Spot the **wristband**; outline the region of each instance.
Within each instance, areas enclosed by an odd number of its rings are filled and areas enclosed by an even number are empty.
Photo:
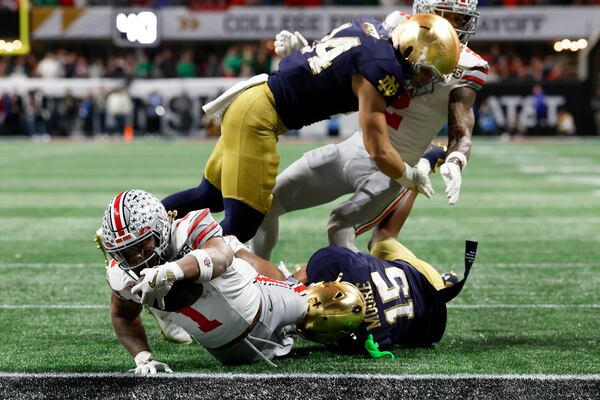
[[[405,187],[410,187],[414,186],[412,182],[415,171],[414,171],[413,167],[409,166],[405,161],[404,163],[405,169],[404,174],[400,177],[395,179],[396,182]]]
[[[169,262],[163,265],[167,271],[166,273],[167,275],[168,280],[170,278],[168,274],[173,274],[174,279],[170,279],[173,281],[176,281],[184,279],[184,273],[180,266],[175,262]]]
[[[139,366],[144,364],[152,360],[153,360],[153,356],[151,352],[149,351],[140,351],[134,358],[134,359],[136,366]]]
[[[458,164],[461,170],[465,168],[467,164],[467,160],[466,156],[462,153],[458,151],[453,151],[447,156],[445,161],[448,162],[454,162],[452,161],[453,159],[459,162],[456,164]]]
[[[213,263],[211,258],[209,254],[205,250],[197,249],[188,254],[195,257],[197,262],[199,271],[199,275],[195,282],[196,283],[201,283],[210,281],[212,279],[213,271]]]

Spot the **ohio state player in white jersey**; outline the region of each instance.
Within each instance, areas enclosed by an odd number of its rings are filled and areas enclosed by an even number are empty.
[[[334,208],[329,219],[327,230],[328,243],[357,250],[354,241],[357,236],[378,225],[401,203],[409,202],[411,207],[417,193],[403,187],[378,170],[365,148],[361,132],[358,131],[342,143],[328,145],[308,152],[278,175],[273,194],[272,206],[253,240],[253,252],[268,259],[278,239],[278,217],[284,213],[330,202],[345,194],[354,193],[351,197]],[[461,171],[466,165],[471,149],[471,138],[474,121],[473,107],[477,92],[485,84],[489,64],[466,46],[469,36],[474,33],[478,14],[476,10],[477,0],[415,0],[414,13],[437,13],[449,20],[456,29],[462,44],[458,67],[445,81],[435,80],[431,87],[407,88],[394,104],[385,110],[390,141],[405,162],[428,173],[435,158],[432,152],[428,160],[420,159],[444,124],[448,122],[448,149],[445,155],[445,162],[440,169],[450,205],[457,203],[461,184]],[[298,32],[293,34],[283,31],[276,38],[276,48],[282,55],[304,46],[306,42]],[[384,25],[389,31],[410,16],[397,10],[386,17]]]
[[[110,203],[106,210],[103,223],[104,246],[111,257],[107,271],[107,280],[113,292],[111,304],[111,318],[116,335],[134,358],[136,365],[135,373],[171,372],[166,364],[154,360],[139,315],[143,304],[155,305],[155,300],[160,308],[165,308],[165,298],[175,283],[184,280],[196,282],[199,290],[193,304],[172,311],[170,320],[183,328],[223,364],[247,363],[264,360],[270,363],[272,358],[287,354],[294,343],[283,328],[295,323],[307,311],[307,301],[286,283],[260,275],[254,267],[244,260],[234,257],[235,239],[224,240],[221,228],[207,209],[191,212],[178,221],[169,221],[166,211],[157,198],[141,190],[131,190],[119,194]],[[178,295],[176,287],[173,294]]]

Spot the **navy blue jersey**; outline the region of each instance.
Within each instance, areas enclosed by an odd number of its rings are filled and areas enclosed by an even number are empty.
[[[443,335],[446,324],[446,305],[436,290],[421,273],[409,264],[400,260],[391,261],[383,260],[367,254],[357,253],[345,248],[331,246],[315,252],[307,264],[308,283],[336,280],[339,274],[343,273],[342,280],[354,284],[362,293],[366,303],[366,316],[357,334],[358,340],[340,344],[341,345],[362,348],[368,335],[372,334],[382,350],[396,344],[411,346],[426,346],[438,342]]]
[[[370,18],[360,18],[339,27],[318,42],[308,51],[297,51],[282,60],[277,71],[269,76],[268,84],[274,96],[277,112],[288,129],[298,129],[309,124],[326,119],[336,114],[358,111],[358,100],[352,90],[352,76],[359,73],[374,86],[390,105],[402,91],[405,73],[410,70],[407,64],[399,59],[385,30],[377,20]]]

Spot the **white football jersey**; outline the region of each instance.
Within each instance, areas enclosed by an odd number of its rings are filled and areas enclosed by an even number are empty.
[[[448,120],[448,108],[450,92],[455,88],[466,87],[479,91],[485,83],[489,68],[488,63],[467,47],[463,47],[457,67],[454,71],[452,77],[446,82],[439,81],[434,82],[433,91],[429,93],[412,96],[406,91],[390,106],[386,110],[386,117],[390,141],[406,163],[412,166],[416,164],[431,142]],[[387,27],[392,28],[410,15],[399,12],[394,12],[386,19]]]
[[[173,314],[173,322],[185,329],[198,343],[207,348],[215,348],[227,344],[244,333],[256,316],[260,303],[260,290],[255,283],[258,273],[250,264],[240,258],[234,258],[233,262],[223,274],[203,284],[204,290],[201,297],[189,307],[184,308]]]
[[[252,322],[257,313],[260,302],[260,290],[254,282],[258,275],[255,269],[244,260],[234,258],[232,263],[223,274],[202,285],[204,289],[201,297],[192,305],[172,314],[174,322],[183,328],[197,341],[205,347],[214,348],[228,343],[242,334]],[[179,259],[192,250],[202,247],[206,241],[215,236],[222,236],[222,228],[213,218],[208,209],[191,212],[181,219],[175,221],[172,226],[170,246],[167,251],[169,261]],[[141,303],[140,295],[131,294],[131,289],[136,283],[136,278],[128,272],[120,268],[115,260],[111,260],[107,270],[107,279],[110,287],[121,298]]]

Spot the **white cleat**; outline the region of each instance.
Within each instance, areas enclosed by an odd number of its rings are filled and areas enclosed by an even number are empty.
[[[151,313],[158,323],[160,329],[162,334],[166,340],[176,343],[185,344],[189,344],[193,342],[192,337],[181,327],[173,322],[169,312],[164,311],[149,307],[146,307],[149,312]]]

